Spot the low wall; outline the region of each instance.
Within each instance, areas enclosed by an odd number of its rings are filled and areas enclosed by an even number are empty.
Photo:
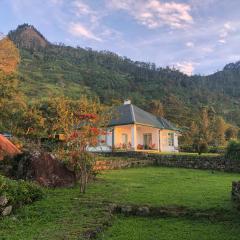
[[[240,208],[240,182],[233,182],[232,185],[232,200],[237,203],[237,204]]]
[[[217,156],[193,155],[170,154],[170,155],[136,152],[114,152],[110,153],[100,153],[101,157],[106,157],[107,160],[97,161],[96,166],[97,169],[116,169],[132,167],[143,166],[151,166],[156,165],[154,166],[173,167],[181,168],[200,169],[204,169],[224,171],[229,172],[240,172],[240,160],[233,160],[227,159],[221,155]]]
[[[156,165],[155,160],[148,159],[146,160],[125,159],[122,159],[124,160],[117,159],[119,160],[104,160],[96,161],[96,163],[94,169],[97,170],[105,170],[122,169],[126,168],[143,167]]]

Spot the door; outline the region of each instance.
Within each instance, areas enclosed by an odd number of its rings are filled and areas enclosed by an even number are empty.
[[[151,149],[152,143],[152,134],[150,133],[146,133],[148,134],[143,134],[143,141],[144,149]]]

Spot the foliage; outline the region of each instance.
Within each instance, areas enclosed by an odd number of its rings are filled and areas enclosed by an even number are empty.
[[[43,196],[43,191],[40,187],[33,183],[24,181],[22,180],[12,180],[1,175],[0,176],[0,196],[1,196],[5,195],[8,199],[11,204],[15,206],[15,205],[31,203],[42,198]]]
[[[232,159],[235,159],[240,160],[240,141],[233,140],[231,141],[230,141],[227,147],[226,152],[226,156]]]
[[[16,71],[17,65],[19,62],[19,52],[15,45],[14,44],[9,38],[5,37],[2,39],[0,39],[0,73],[1,71],[4,72],[6,74],[10,74]]]
[[[209,146],[208,151],[210,153],[218,153],[222,154],[225,153],[226,149],[226,145],[222,146]]]
[[[106,134],[105,129],[110,117],[106,110],[100,103],[93,100],[89,100],[86,98],[82,98],[77,101],[61,98],[56,103],[55,109],[57,114],[56,113],[55,123],[53,126],[53,130],[57,131],[64,134],[65,136],[64,146],[58,149],[57,153],[60,158],[66,158],[71,167],[75,170],[77,176],[80,180],[80,189],[81,193],[85,193],[87,183],[93,171],[94,160],[94,156],[87,152],[88,147],[92,147],[98,145],[98,136]]]

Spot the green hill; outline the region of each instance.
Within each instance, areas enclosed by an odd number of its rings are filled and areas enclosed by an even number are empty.
[[[240,126],[240,63],[227,65],[223,70],[209,76],[188,76],[174,69],[157,67],[155,64],[135,61],[107,51],[102,51],[98,52],[91,49],[75,48],[63,45],[58,45],[52,44],[40,33],[32,26],[26,24],[19,26],[17,30],[9,32],[9,36],[20,50],[21,60],[19,68],[21,84],[21,89],[31,98],[42,98],[55,95],[64,94],[72,98],[77,98],[82,94],[86,94],[92,96],[98,96],[103,103],[110,104],[115,103],[130,97],[135,104],[147,109],[150,100],[160,100],[163,104],[166,117],[176,123],[187,125],[191,119],[195,118],[200,106],[206,105],[214,107],[215,111],[227,120]]]

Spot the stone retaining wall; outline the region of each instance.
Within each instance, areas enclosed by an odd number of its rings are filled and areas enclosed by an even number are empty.
[[[232,185],[232,199],[238,206],[239,209],[240,207],[240,181],[238,182],[233,182]]]
[[[219,218],[224,218],[217,212],[211,211],[197,210],[189,209],[185,207],[169,206],[171,207],[156,207],[144,205],[125,205],[111,204],[109,207],[110,212],[114,214],[116,213],[118,214],[122,214],[126,216],[132,216],[153,217],[160,217],[158,218],[167,217],[190,217],[194,218],[195,217],[199,219],[200,218],[214,219]]]
[[[136,167],[140,167],[151,166],[156,165],[156,164],[155,160],[148,159],[146,160],[127,159],[122,159],[124,160],[104,160],[96,161],[96,163],[94,169],[97,170],[107,170],[120,169]]]
[[[96,169],[116,169],[133,167],[142,166],[149,166],[156,165],[154,166],[173,167],[183,168],[198,169],[202,169],[217,170],[229,172],[240,172],[240,160],[234,160],[226,159],[223,155],[215,156],[206,156],[202,155],[202,156],[193,155],[169,154],[169,155],[149,153],[133,152],[113,152],[111,153],[100,153],[101,156],[106,157],[106,160],[101,161],[97,161],[96,165]],[[116,157],[119,159],[114,159]]]

